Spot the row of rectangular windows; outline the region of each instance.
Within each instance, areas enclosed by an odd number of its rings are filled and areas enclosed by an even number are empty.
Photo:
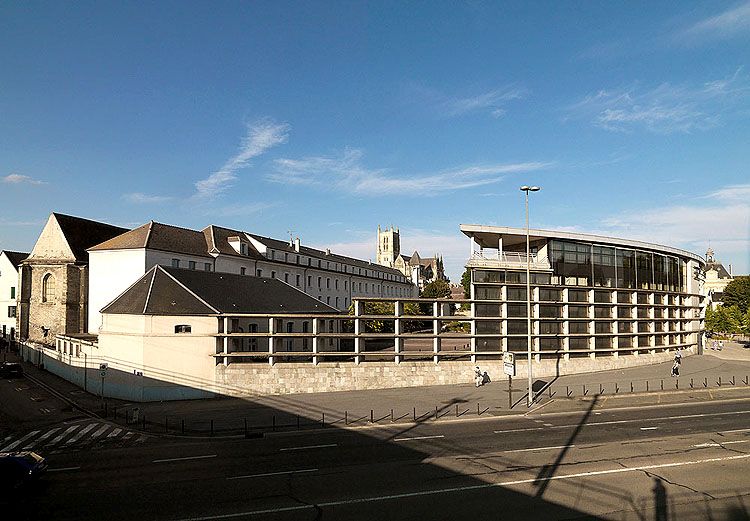
[[[635,302],[640,305],[680,305],[680,296],[676,295],[638,293]],[[562,290],[537,287],[531,287],[532,301],[563,302],[563,294]],[[502,286],[479,286],[475,287],[475,300],[503,300]],[[526,301],[528,297],[527,288],[523,287],[505,286],[506,300],[517,301]],[[567,302],[590,303],[588,290],[574,290],[568,289]],[[612,303],[613,299],[611,291],[594,290],[594,303]],[[632,304],[634,299],[631,292],[617,291],[617,304]],[[682,297],[684,305],[694,297]],[[650,295],[654,295],[652,303]]]
[[[372,277],[379,278],[386,280],[406,282],[403,277],[399,277],[393,274],[387,274],[376,270],[372,270]],[[348,264],[333,262],[333,271],[340,271],[344,273],[349,273]],[[270,250],[270,256],[271,260],[276,260],[276,254],[275,250]],[[288,252],[284,252],[284,262],[289,263],[289,256]],[[296,254],[296,264],[301,266],[300,259],[300,255]],[[323,269],[321,259],[317,259],[317,267]],[[325,269],[331,270],[331,262],[327,260]],[[307,266],[312,266],[312,258],[308,257],[307,260]],[[364,276],[371,276],[366,268],[364,271]],[[362,268],[356,268],[359,275],[362,275]],[[352,267],[351,273],[354,274],[355,267]],[[304,262],[304,257],[302,259]]]

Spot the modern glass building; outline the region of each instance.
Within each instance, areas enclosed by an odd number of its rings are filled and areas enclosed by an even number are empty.
[[[476,318],[472,326],[478,360],[496,358],[498,352],[527,352],[527,300],[526,267],[530,265],[532,349],[536,359],[617,356],[663,351],[679,348],[700,348],[703,304],[701,273],[705,262],[700,256],[680,249],[637,241],[585,234],[558,231],[530,230],[530,256],[526,256],[526,229],[462,224],[460,230],[472,240],[470,255],[472,314]]]

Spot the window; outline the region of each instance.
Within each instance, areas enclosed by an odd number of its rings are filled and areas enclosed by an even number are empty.
[[[539,324],[539,334],[556,334],[560,333],[560,322],[542,321]]]
[[[175,325],[174,330],[175,334],[182,334],[191,333],[191,327],[192,326],[183,324],[181,325]]]
[[[189,261],[189,269],[194,270],[196,269],[196,262],[194,261]]]
[[[211,263],[204,263],[204,271],[210,272],[211,270]]]
[[[580,306],[570,305],[568,308],[568,318],[588,318],[588,306]]]
[[[241,267],[240,270],[240,274],[242,275],[246,275],[246,267]]]
[[[298,273],[296,276],[296,286],[299,287],[300,285],[300,276]]]
[[[618,322],[618,332],[621,333],[632,333],[633,329],[632,322]]]
[[[275,271],[271,271],[271,278],[274,279],[276,278],[276,273]]]
[[[539,301],[561,301],[561,293],[559,290],[543,289],[539,289]]]
[[[330,289],[330,278],[327,278],[326,281],[326,288],[329,289]]]
[[[16,289],[15,287],[11,287],[10,290],[10,297],[11,299],[15,299],[16,297]]]
[[[319,276],[318,279],[318,288],[321,288],[322,286],[322,277]]]
[[[284,282],[287,283],[289,282],[289,273],[285,273],[284,276]]]
[[[596,290],[594,293],[594,301],[597,303],[610,303],[611,301],[611,292],[607,291]]]
[[[49,273],[44,276],[42,286],[42,302],[47,302],[53,300],[55,297],[55,293],[56,289],[55,284],[55,277]]]
[[[339,288],[339,280],[337,279],[335,279],[335,289],[338,290]]]
[[[174,257],[171,261],[171,266],[174,268],[179,268],[180,264],[180,260],[175,258]]]
[[[307,285],[308,287],[312,285],[312,276],[308,276],[307,279]]]
[[[588,322],[569,322],[568,326],[568,330],[570,334],[588,334]]]
[[[507,300],[512,301],[523,301],[527,300],[527,292],[525,288],[513,288],[509,287],[507,290]]]
[[[610,322],[596,322],[595,325],[595,332],[598,333],[602,334],[607,333],[611,333],[612,331],[612,323]]]
[[[572,290],[568,290],[568,302],[588,302],[588,291],[584,290],[576,290],[570,289]]]
[[[329,295],[328,297],[327,295],[326,300],[327,305],[330,305],[330,301],[331,297]]]
[[[262,277],[262,270],[260,269],[256,269],[256,273],[257,277]]]
[[[545,318],[559,318],[562,316],[561,307],[556,305],[544,304],[539,305],[539,311],[540,317]]]
[[[339,297],[337,297],[339,296],[335,297],[335,306],[338,310],[339,306]]]
[[[16,306],[8,306],[8,318],[15,318],[16,316]]]
[[[257,350],[258,346],[258,339],[250,337],[248,340],[249,349],[253,351]],[[248,323],[248,333],[258,333],[258,323]]]
[[[527,317],[527,308],[526,304],[507,304],[507,317]],[[481,306],[483,310],[487,308],[492,309],[497,309],[499,312],[499,306],[485,305],[476,305],[478,316],[479,314],[479,307]],[[482,316],[499,316],[499,314],[496,310],[494,314],[488,314]]]
[[[344,290],[347,290],[348,288],[348,282],[346,279],[344,282]]]
[[[618,307],[617,314],[618,318],[631,318],[632,315],[631,308],[625,307]]]

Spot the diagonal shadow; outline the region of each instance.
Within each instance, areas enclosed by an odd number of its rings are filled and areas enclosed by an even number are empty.
[[[534,497],[541,498],[545,491],[551,481],[550,479],[554,474],[567,453],[570,447],[573,443],[587,421],[598,401],[599,395],[595,395],[590,405],[562,449],[553,463],[542,467],[536,477],[538,481],[533,484],[538,488]]]

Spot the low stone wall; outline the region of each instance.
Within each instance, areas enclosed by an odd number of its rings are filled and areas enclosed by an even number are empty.
[[[272,366],[261,364],[231,364],[226,367],[219,365],[216,370],[216,382],[219,393],[234,396],[247,396],[263,394],[278,394],[377,389],[473,383],[474,366],[478,365],[494,380],[506,379],[501,361],[487,361],[476,364],[469,362],[403,362],[399,364],[378,362],[368,362],[357,365],[350,363],[321,363],[317,365],[297,363],[279,363]],[[545,360],[533,363],[533,377],[539,378],[633,367],[671,361],[675,351],[670,352],[644,353],[592,358],[578,358],[567,360]],[[526,378],[526,358],[516,356],[516,370],[519,378]],[[682,356],[688,356],[693,353],[687,349]]]

